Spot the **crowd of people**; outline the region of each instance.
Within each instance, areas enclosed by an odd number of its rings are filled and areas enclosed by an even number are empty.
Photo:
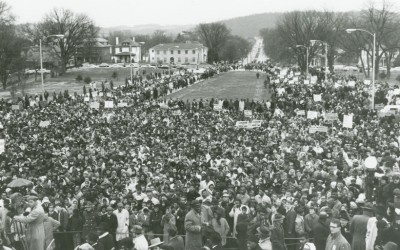
[[[199,79],[193,74],[184,74],[173,80],[156,75],[120,86],[93,86],[83,95],[64,93],[25,98],[13,103],[0,102],[0,136],[5,142],[5,151],[0,153],[1,214],[0,229],[1,237],[0,246],[34,250],[53,249],[134,249],[138,250],[157,249],[264,249],[268,250],[293,249],[397,249],[400,244],[400,219],[399,121],[395,115],[378,116],[377,111],[370,109],[370,86],[354,78],[333,76],[328,80],[309,81],[294,69],[281,69],[265,63],[251,67],[265,71],[261,75],[271,93],[270,100],[230,100],[203,99],[188,101],[170,99],[167,95],[172,89],[192,85]],[[378,83],[375,103],[397,104],[399,89]],[[206,78],[233,68],[228,65],[218,65],[201,78]]]

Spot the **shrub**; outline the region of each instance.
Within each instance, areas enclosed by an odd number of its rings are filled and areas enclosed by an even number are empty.
[[[82,75],[78,74],[80,75],[77,75],[76,80],[78,82],[82,81],[83,79]]]
[[[92,81],[90,77],[88,76],[87,75],[84,79],[84,81],[87,85],[88,84]]]

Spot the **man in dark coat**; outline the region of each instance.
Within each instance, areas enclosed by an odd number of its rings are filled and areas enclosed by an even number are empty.
[[[118,220],[116,216],[113,212],[113,208],[111,207],[107,207],[107,214],[103,215],[101,219],[101,223],[105,223],[103,224],[106,225],[106,230],[112,235],[114,240],[116,240],[115,235],[116,237],[116,230],[118,226]]]
[[[97,229],[99,234],[98,241],[98,245],[103,246],[103,249],[106,250],[110,250],[114,248],[115,246],[115,240],[112,235],[108,232],[108,226],[105,222],[101,222]]]
[[[284,224],[285,236],[287,238],[291,238],[288,240],[286,240],[286,245],[287,243],[289,245],[288,249],[294,249],[296,248],[295,244],[292,244],[297,242],[298,241],[294,240],[294,243],[292,239],[298,237],[296,236],[295,227],[295,222],[297,215],[292,204],[288,204],[289,208],[286,214],[286,216],[284,220]]]
[[[352,250],[365,250],[366,248],[366,243],[365,239],[367,231],[367,225],[369,218],[373,216],[373,209],[372,205],[368,201],[363,208],[362,206],[363,211],[363,215],[355,215],[352,219],[350,225],[350,233],[353,237],[351,247],[352,245]]]
[[[201,210],[201,205],[199,201],[195,200],[191,202],[191,204],[192,209],[186,214],[185,219],[186,241],[185,245],[186,249],[187,250],[200,250],[202,246],[202,229],[201,214],[200,216]]]
[[[328,217],[327,213],[323,212],[319,213],[319,218],[317,222],[314,226],[312,230],[312,234],[314,238],[314,242],[316,249],[317,250],[324,250],[326,245],[326,241],[330,233],[328,218]]]

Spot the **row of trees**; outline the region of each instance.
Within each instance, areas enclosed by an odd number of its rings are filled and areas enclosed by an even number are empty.
[[[400,46],[400,14],[394,11],[388,3],[384,3],[381,7],[377,8],[376,6],[372,5],[360,12],[346,13],[338,13],[326,11],[322,12],[314,11],[296,11],[287,13],[283,16],[274,29],[265,29],[260,31],[260,35],[264,38],[264,49],[266,53],[271,59],[286,64],[297,63],[304,72],[306,69],[306,48],[297,45],[302,45],[309,48],[309,62],[319,54],[323,54],[327,53],[328,59],[328,65],[331,71],[333,70],[333,65],[335,61],[345,64],[355,64],[362,58],[362,52],[366,53],[367,57],[366,62],[361,59],[363,71],[368,76],[372,67],[373,41],[371,34],[376,34],[376,66],[383,56],[390,62],[397,56]],[[328,43],[328,51],[319,43],[312,43],[311,40],[319,40]],[[350,28],[362,29],[371,33],[357,31],[349,34],[345,30]],[[387,74],[390,74],[391,63],[387,63]],[[376,67],[376,74],[378,71],[378,67]]]

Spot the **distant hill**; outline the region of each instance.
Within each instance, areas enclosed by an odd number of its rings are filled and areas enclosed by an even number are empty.
[[[262,14],[256,14],[248,16],[240,17],[224,20],[218,21],[226,24],[231,31],[233,35],[238,35],[243,37],[250,38],[258,35],[260,29],[267,28],[274,28],[279,18],[284,14],[280,13],[264,13]],[[171,34],[175,35],[183,31],[188,31],[194,29],[196,25],[195,24],[189,25],[170,25],[148,24],[149,25],[126,26],[118,26],[103,28],[100,29],[100,34],[107,36],[109,32],[116,31],[129,31],[133,32],[137,34],[151,34],[157,30],[163,30]]]
[[[240,17],[235,18],[221,21],[221,22],[226,24],[231,30],[232,34],[251,38],[259,35],[259,30],[265,28],[274,28],[276,24],[279,19],[284,13],[263,13],[261,14],[256,14],[248,16]]]

